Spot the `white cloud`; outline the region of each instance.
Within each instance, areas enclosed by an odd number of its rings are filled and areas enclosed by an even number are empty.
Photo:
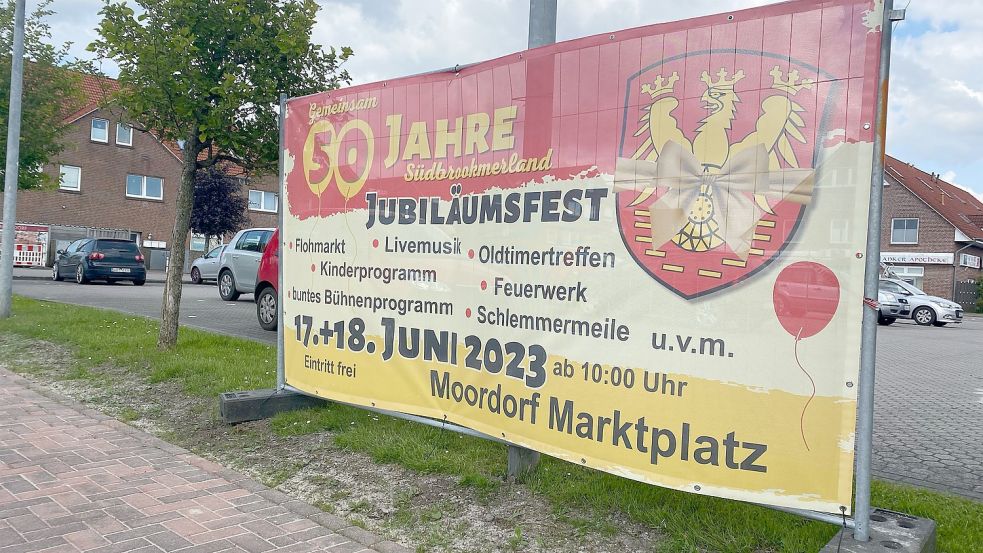
[[[907,11],[908,19],[897,26],[893,60],[887,149],[893,155],[931,172],[957,171],[965,185],[981,195],[983,189],[983,117],[983,17],[983,0],[913,0]],[[354,47],[355,55],[347,67],[358,84],[424,72],[494,58],[524,49],[527,43],[528,0],[318,0],[320,7],[314,40],[325,45]],[[690,0],[683,2],[631,0],[560,0],[558,9],[557,40],[561,40],[766,4],[768,0]],[[88,57],[83,47],[95,38],[102,0],[55,0],[51,8],[57,12],[50,20],[56,41],[76,41],[73,54]],[[108,63],[103,69],[113,75],[116,67]]]

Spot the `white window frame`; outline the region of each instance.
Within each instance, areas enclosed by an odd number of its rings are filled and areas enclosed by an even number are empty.
[[[131,174],[127,174],[127,179],[124,183],[124,188],[125,196],[129,198],[155,200],[163,201],[164,191],[164,179],[160,177],[143,175]],[[161,180],[161,195],[158,197],[146,195],[147,185],[147,178],[153,178]],[[141,186],[142,194],[138,195],[130,194],[127,186],[129,179],[132,176],[141,178]]]
[[[207,247],[207,238],[204,234],[196,233],[192,233],[190,243],[190,250],[197,252],[205,252],[209,251]]]
[[[918,244],[918,236],[920,228],[920,223],[919,218],[911,217],[904,218],[891,218],[891,237],[890,244],[909,245],[914,245]],[[895,238],[895,221],[911,221],[915,221],[915,237],[914,241],[900,241]],[[908,232],[911,229],[904,229],[904,232]]]
[[[116,128],[116,144],[124,146],[132,146],[133,140],[133,128],[118,121]],[[120,130],[126,128],[129,132],[129,141],[125,142],[120,140]]]
[[[110,126],[109,124],[109,120],[101,118],[93,118],[90,123],[90,140],[101,143],[108,143],[109,137],[109,130]],[[102,139],[97,138],[94,134],[96,130],[95,123],[97,121],[101,121],[105,122],[105,137]]]
[[[960,253],[959,264],[960,266],[979,269],[981,268],[981,257],[975,255],[964,253]]]
[[[69,191],[76,192],[80,192],[81,188],[81,168],[77,166],[68,165],[59,165],[59,189]],[[64,168],[69,168],[77,170],[77,178],[75,187],[67,187],[63,185]]]
[[[891,270],[895,274],[897,279],[909,283],[915,287],[923,290],[923,282],[925,270],[923,266],[891,266]]]
[[[250,189],[247,196],[248,208],[251,211],[267,213],[278,213],[279,201],[278,194],[274,192],[255,189]],[[251,199],[249,197],[254,193],[261,194],[261,200],[258,207],[253,207]],[[272,195],[275,203],[273,209],[267,209],[262,206],[266,203],[267,195]]]

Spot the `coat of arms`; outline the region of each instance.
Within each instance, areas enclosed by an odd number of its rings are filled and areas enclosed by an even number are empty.
[[[687,300],[721,290],[746,278],[772,261],[792,239],[812,196],[814,159],[817,137],[823,141],[823,119],[816,79],[802,76],[795,62],[765,53],[730,53],[734,66],[712,66],[714,51],[686,54],[673,70],[663,61],[629,78],[621,143],[615,177],[621,233],[635,260],[652,276]],[[817,69],[801,65],[802,70],[817,78]],[[828,86],[824,104],[834,102]]]

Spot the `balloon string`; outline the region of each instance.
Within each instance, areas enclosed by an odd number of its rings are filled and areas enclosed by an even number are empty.
[[[812,377],[804,368],[799,360],[797,350],[798,345],[802,329],[800,329],[795,338],[794,353],[796,362],[801,371],[806,375],[810,382],[812,387],[812,392],[809,398],[803,407],[800,417],[800,432],[802,439],[807,451],[811,451],[805,436],[804,427],[804,417],[807,409],[816,394],[816,386]]]

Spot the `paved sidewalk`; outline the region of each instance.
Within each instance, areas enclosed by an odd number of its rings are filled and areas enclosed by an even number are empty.
[[[356,552],[400,553],[410,551],[304,503],[106,416],[60,397],[0,368],[0,553],[37,551],[56,552],[94,551],[99,553],[181,551],[204,553],[223,551],[265,552],[270,551],[351,553]]]

